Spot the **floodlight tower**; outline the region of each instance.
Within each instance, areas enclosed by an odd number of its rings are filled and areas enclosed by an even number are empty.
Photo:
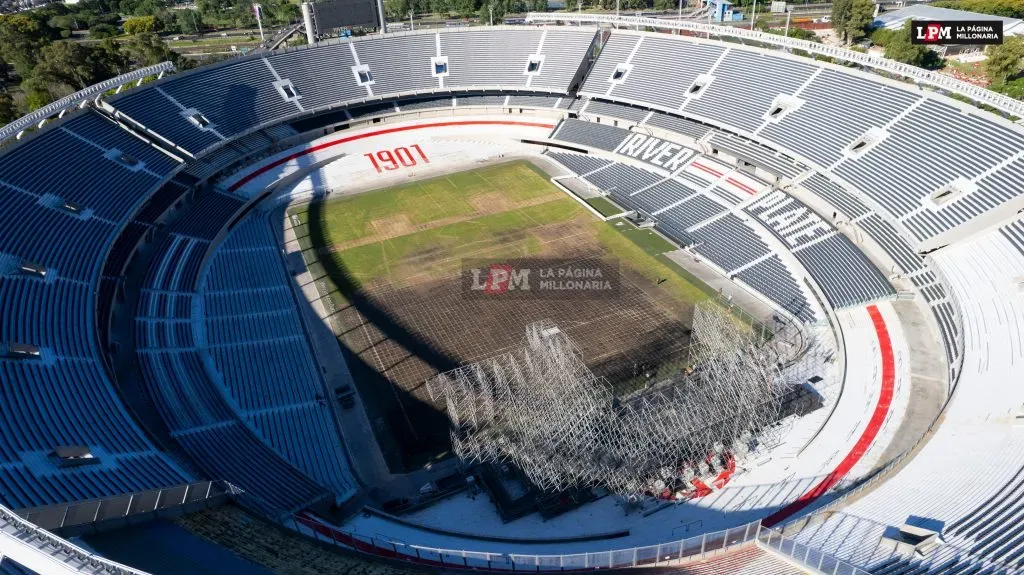
[[[386,31],[387,23],[383,4],[383,0],[377,0],[376,4],[377,4],[378,15],[380,23],[380,28],[379,33],[383,35]]]
[[[710,28],[712,20],[712,16],[711,1],[707,0],[708,14],[708,23],[707,21],[708,27],[707,37],[709,40],[711,36],[711,32]]]
[[[265,41],[265,39],[262,25],[262,21],[261,4],[257,3],[252,4],[252,5],[257,21],[260,33],[261,41]]]
[[[315,44],[317,35],[313,7],[311,2],[303,2],[301,5],[301,9],[303,17],[307,40],[308,45]]]

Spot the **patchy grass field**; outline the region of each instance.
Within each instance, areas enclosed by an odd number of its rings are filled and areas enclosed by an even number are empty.
[[[520,346],[526,324],[545,319],[553,320],[577,342],[589,367],[612,383],[635,381],[638,375],[663,365],[676,367],[686,360],[693,304],[714,295],[704,285],[681,271],[661,254],[675,247],[653,231],[637,229],[623,219],[605,223],[548,182],[547,176],[527,161],[514,161],[387,189],[290,208],[287,218],[303,248],[303,256],[332,314],[331,322],[369,413],[376,435],[393,471],[414,469],[448,450],[448,429],[443,405],[434,405],[423,383],[435,374]],[[523,257],[568,259],[601,258],[618,261],[621,288],[614,299],[575,296],[557,299],[472,298],[464,294],[460,276],[464,259],[502,260]]]
[[[326,245],[342,247],[355,241],[387,232],[389,227],[396,231],[412,232],[418,226],[451,219],[471,217],[488,213],[502,212],[518,203],[545,197],[552,199],[558,195],[542,173],[527,161],[519,161],[419,181],[399,186],[361,194],[328,203],[321,215]],[[290,211],[304,223],[308,221],[308,206]]]

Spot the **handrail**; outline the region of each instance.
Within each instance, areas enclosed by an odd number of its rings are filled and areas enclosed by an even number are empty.
[[[84,528],[97,523],[125,520],[132,517],[158,513],[185,506],[208,505],[212,502],[243,493],[241,489],[226,481],[221,480],[213,481],[206,480],[168,487],[122,494],[100,498],[15,510],[18,514],[38,527],[56,532],[66,529]]]
[[[70,569],[87,572],[94,575],[105,573],[120,575],[147,575],[146,573],[101,557],[73,544],[66,540],[36,526],[0,504],[0,555],[12,555],[4,552],[5,545],[2,535],[13,537],[26,544],[32,544],[40,554],[62,562]],[[14,525],[18,530],[17,534],[8,532],[8,525]],[[59,553],[67,556],[67,560],[58,558]]]
[[[759,520],[725,529],[681,539],[675,539],[657,544],[588,552],[545,555],[444,549],[406,543],[385,537],[364,535],[336,528],[306,514],[297,514],[286,525],[298,532],[310,535],[321,541],[370,555],[449,570],[466,569],[500,571],[576,571],[614,569],[657,565],[664,566],[681,564],[686,561],[709,558],[725,551],[749,544],[757,539],[761,526]]]
[[[530,12],[525,19],[529,22],[551,22],[613,24],[624,26],[681,30],[751,40],[784,48],[800,50],[858,64],[911,79],[917,83],[927,84],[943,90],[954,92],[1017,117],[1024,118],[1024,102],[960,80],[949,76],[874,55],[840,47],[737,27],[728,27],[693,21],[676,21],[634,16],[616,16],[611,14],[587,13],[542,13]]]
[[[957,329],[952,342],[948,342],[952,347],[952,355],[949,359],[949,395],[951,395],[958,382],[964,360],[965,332],[960,302],[957,298],[953,297],[951,284],[944,271],[936,264],[932,255],[927,255],[924,259],[927,269],[933,273],[946,294],[953,314],[953,320]],[[937,306],[931,305],[931,309],[935,310]],[[945,339],[943,335],[944,344]]]
[[[756,542],[759,547],[779,556],[787,558],[807,568],[810,572],[826,575],[870,575],[870,572],[842,560],[830,554],[797,542],[780,531],[768,527],[762,526],[757,538]]]
[[[74,106],[82,103],[94,96],[102,94],[108,90],[122,86],[130,82],[141,80],[149,76],[162,74],[175,69],[175,65],[170,62],[164,62],[156,65],[138,69],[93,85],[60,99],[19,118],[0,128],[0,141],[4,141],[12,136],[18,137],[27,129]]]

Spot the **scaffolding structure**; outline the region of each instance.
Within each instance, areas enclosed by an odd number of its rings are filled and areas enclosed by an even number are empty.
[[[610,385],[587,369],[579,349],[564,332],[548,321],[527,326],[525,347],[437,375],[426,383],[433,400],[445,402],[452,427],[454,453],[468,462],[507,462],[520,468],[540,489],[557,491],[573,487],[600,486],[622,495],[670,493],[677,498],[701,483],[700,478],[716,474],[763,443],[778,419],[782,397],[791,386],[782,375],[779,353],[772,344],[719,304],[711,301],[696,307],[693,324],[690,367],[681,373],[623,397],[616,397]]]

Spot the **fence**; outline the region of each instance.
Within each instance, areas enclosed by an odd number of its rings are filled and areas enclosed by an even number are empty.
[[[240,491],[229,483],[221,481],[203,481],[195,483],[72,503],[63,503],[41,507],[16,510],[19,515],[39,528],[55,532],[62,532],[66,535],[94,530],[101,523],[118,525],[147,516],[178,513],[195,508],[206,507],[220,503]]]
[[[12,511],[0,506],[0,555],[10,556],[21,564],[34,565],[32,558],[37,558],[42,561],[60,565],[67,569],[85,571],[94,575],[104,574],[125,575],[146,575],[145,573],[100,557],[32,524]]]
[[[868,571],[858,568],[831,555],[799,543],[777,531],[763,526],[757,538],[758,545],[770,551],[786,557],[819,573],[830,575],[871,575]]]
[[[292,526],[295,530],[312,535],[318,540],[384,558],[401,560],[429,566],[453,569],[484,569],[502,571],[552,571],[589,570],[659,565],[664,566],[676,565],[684,562],[705,559],[756,540],[760,527],[759,521],[728,529],[661,544],[589,553],[547,555],[494,553],[434,548],[403,543],[385,538],[371,537],[339,530],[327,525],[308,515],[295,515]]]

